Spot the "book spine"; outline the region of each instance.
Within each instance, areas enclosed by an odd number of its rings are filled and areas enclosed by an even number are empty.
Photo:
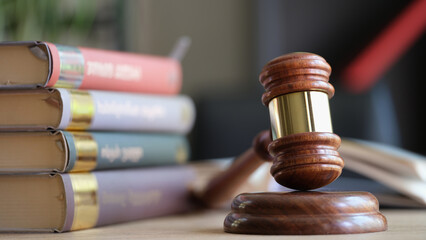
[[[58,231],[67,231],[91,228],[93,227],[154,217],[173,214],[189,210],[191,207],[188,188],[189,183],[194,179],[195,175],[192,169],[187,167],[173,167],[167,168],[141,169],[137,170],[107,171],[88,173],[74,173],[61,175],[66,188],[67,216],[63,227]]]
[[[136,94],[99,91],[89,91],[58,89],[61,94],[63,105],[63,112],[59,129],[72,130],[105,130],[128,131],[161,132],[185,134],[189,132],[194,123],[195,117],[195,108],[191,98],[184,96],[165,96]]]
[[[52,61],[52,73],[46,87],[84,89],[91,89],[158,94],[175,94],[180,91],[182,83],[182,75],[181,64],[176,60],[171,58],[104,50],[88,48],[66,46],[48,43]]]
[[[73,132],[63,131],[68,146],[69,154],[69,159],[65,172],[86,172],[96,170],[119,168],[130,168],[148,166],[178,164],[184,163],[188,160],[189,154],[189,145],[185,137],[180,135],[164,134],[147,134],[114,132],[91,132],[77,131]]]

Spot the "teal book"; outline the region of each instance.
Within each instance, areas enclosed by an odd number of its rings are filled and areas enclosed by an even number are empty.
[[[0,132],[0,173],[43,173],[86,172],[104,169],[135,168],[139,167],[180,164],[185,163],[189,157],[189,145],[185,136],[170,134],[144,133],[105,132],[62,131],[43,132]]]

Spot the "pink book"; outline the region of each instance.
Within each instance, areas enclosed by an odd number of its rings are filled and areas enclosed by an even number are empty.
[[[180,62],[172,58],[97,49],[67,46],[37,41],[30,42],[8,42],[0,43],[0,51],[1,55],[0,64],[0,88],[27,88],[46,87],[103,90],[160,94],[175,94],[180,91],[182,82],[182,72]]]

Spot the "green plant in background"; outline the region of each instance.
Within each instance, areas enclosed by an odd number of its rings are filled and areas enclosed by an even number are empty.
[[[65,1],[51,0],[0,0],[0,41],[7,41],[41,40],[53,42],[69,41],[74,42],[83,42],[88,38],[94,22],[97,8],[97,1],[91,0],[69,0]]]

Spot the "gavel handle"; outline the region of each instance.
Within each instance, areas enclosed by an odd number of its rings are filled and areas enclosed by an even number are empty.
[[[271,140],[270,130],[265,130],[258,134],[253,141],[252,147],[236,158],[228,169],[214,177],[208,184],[206,188],[199,198],[206,207],[213,208],[221,206],[225,202],[231,199],[235,196],[237,189],[246,182],[250,175],[264,162],[272,160],[272,158],[269,154],[267,148]]]

